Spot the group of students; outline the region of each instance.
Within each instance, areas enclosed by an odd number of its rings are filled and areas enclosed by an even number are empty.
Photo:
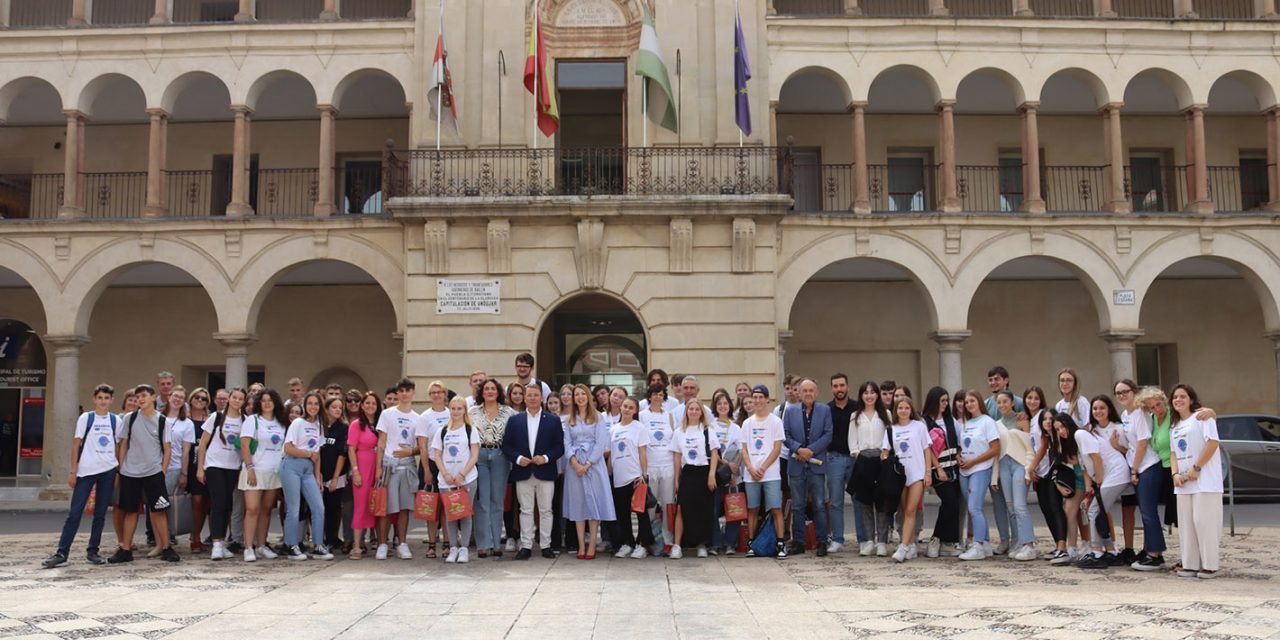
[[[844,549],[844,494],[851,496],[858,553],[906,562],[920,555],[982,560],[998,554],[1090,569],[1127,565],[1142,572],[1164,568],[1163,524],[1178,525],[1183,558],[1171,568],[1178,576],[1210,578],[1217,574],[1223,482],[1214,411],[1202,408],[1192,387],[1178,384],[1169,394],[1122,379],[1109,395],[1084,398],[1073,369],[1059,373],[1060,400],[1052,408],[1039,386],[1014,395],[1006,369],[994,366],[987,377],[992,394],[932,388],[918,407],[909,388],[867,380],[852,393],[845,373],[830,376],[832,401],[819,404],[815,380],[787,376],[784,401],[772,406],[768,386],[739,383],[732,393],[718,388],[704,405],[697,378],[652,370],[640,398],[621,388],[566,384],[557,391],[532,376],[534,357],[526,353],[515,358],[515,382],[505,386],[480,370],[470,376],[471,394],[457,396],[438,380],[427,386],[428,408],[415,412],[416,383],[406,377],[380,395],[333,386],[304,393],[301,379],[290,380],[287,401],[271,388],[184,391],[167,372],[129,391],[121,414],[111,413],[114,391],[106,384],[94,389],[94,408],[77,420],[69,484],[74,493],[57,551],[42,566],[65,567],[73,538],[92,495],[96,499],[87,557],[92,564],[130,562],[138,513],[148,512],[154,556],[178,562],[169,532],[170,501],[179,490],[192,496],[192,553],[205,551],[201,536],[208,520],[212,559],[332,559],[337,548],[358,560],[373,545],[375,558],[413,558],[407,531],[423,491],[464,493],[468,515],[451,519],[441,508],[427,518],[427,557],[466,564],[473,541],[477,557],[531,558],[535,534],[544,558],[576,546],[579,559],[593,559],[603,547],[622,557],[734,554],[745,539],[747,555],[789,557],[813,548],[819,557]],[[1026,504],[1034,490],[1055,547],[1041,554]],[[116,504],[118,550],[105,561],[98,553],[107,507]],[[940,503],[932,537],[921,543],[923,492],[932,488]],[[272,511],[282,501],[283,544],[274,547],[266,540]],[[1144,524],[1141,551],[1134,551],[1135,510]],[[1113,513],[1120,505],[1123,546],[1115,540]],[[994,519],[1000,543],[991,544],[988,520]],[[309,519],[312,545],[303,545]]]

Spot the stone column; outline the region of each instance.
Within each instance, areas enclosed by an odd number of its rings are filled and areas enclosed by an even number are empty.
[[[250,183],[249,176],[251,150],[250,139],[251,110],[243,105],[232,105],[234,115],[232,177],[231,200],[225,213],[229,217],[252,215],[254,212],[250,204],[248,193]]]
[[[249,347],[257,340],[256,335],[245,333],[216,333],[212,336],[223,345],[226,362],[225,380],[228,389],[238,387],[245,388],[248,384],[248,368],[247,359]]]
[[[1258,10],[1258,14],[1256,17],[1263,19],[1275,19],[1280,18],[1280,14],[1277,14],[1276,9],[1276,0],[1260,0],[1257,4]]]
[[[250,22],[256,20],[256,0],[239,0],[239,9],[234,17],[234,21],[239,22]]]
[[[1033,16],[1034,13],[1030,7],[1030,0],[1017,0],[1016,3],[1015,16]]]
[[[1112,383],[1122,379],[1134,379],[1136,374],[1135,361],[1136,340],[1145,334],[1142,329],[1116,330],[1112,329],[1099,334],[1107,343],[1111,363]]]
[[[961,354],[963,342],[972,335],[972,331],[960,330],[958,331],[942,331],[932,332],[929,337],[938,344],[939,362],[939,385],[952,394],[961,389],[963,382],[963,375]]]
[[[957,192],[956,155],[954,120],[954,100],[940,100],[937,106],[940,118],[941,188],[941,201],[940,211],[948,213],[959,212],[963,208]]]
[[[771,16],[777,15],[775,0],[767,0],[766,5],[766,15]]]
[[[1190,211],[1192,203],[1197,202],[1197,186],[1194,173],[1196,151],[1194,139],[1194,127],[1192,115],[1189,109],[1182,112],[1184,119],[1184,146],[1185,168],[1183,179],[1185,183],[1186,193],[1186,208]]]
[[[771,147],[778,147],[778,122],[777,115],[778,101],[772,99],[769,103],[769,143]]]
[[[170,2],[173,0],[155,0],[155,7],[153,15],[148,22],[153,25],[162,24],[167,24],[171,23],[170,8]]]
[[[862,15],[862,10],[859,5],[859,0],[845,0],[845,11],[846,15],[855,16]]]
[[[1201,214],[1211,214],[1214,210],[1214,205],[1209,195],[1209,187],[1207,167],[1206,146],[1204,127],[1204,115],[1205,105],[1197,104],[1191,106],[1187,111],[1189,127],[1188,131],[1192,144],[1190,151],[1192,155],[1192,161],[1191,174],[1188,178],[1189,187],[1194,184],[1194,197],[1189,197],[1188,211]]]
[[[1039,102],[1029,100],[1019,107],[1022,119],[1023,170],[1024,198],[1021,207],[1022,211],[1032,213],[1044,213],[1047,205],[1041,195],[1039,146],[1037,112]]]
[[[334,21],[339,19],[338,5],[337,0],[325,0],[323,10],[318,17],[322,21]]]
[[[1112,0],[1098,0],[1098,17],[1117,17],[1118,14],[1112,9]]]
[[[1275,211],[1280,207],[1280,169],[1277,165],[1277,159],[1280,155],[1280,147],[1277,143],[1277,133],[1280,128],[1277,123],[1277,115],[1280,110],[1273,108],[1263,113],[1267,128],[1267,156],[1268,178],[1268,210]]]
[[[323,104],[318,106],[321,115],[320,126],[318,177],[318,196],[313,212],[315,216],[330,216],[338,213],[335,203],[336,125],[335,121],[336,109],[331,105]]]
[[[85,203],[83,190],[84,184],[83,175],[85,123],[86,116],[78,110],[64,110],[67,119],[64,149],[64,167],[63,202],[58,211],[59,218],[74,218],[83,216]]]
[[[80,348],[90,341],[88,336],[76,335],[44,336],[45,344],[52,350],[54,358],[51,405],[49,405],[45,428],[43,457],[44,479],[46,487],[41,494],[41,499],[50,499],[69,495],[70,489],[65,483],[70,470],[71,436],[80,407],[79,396],[80,373],[79,368]]]
[[[167,149],[167,126],[169,114],[161,108],[147,109],[150,120],[150,130],[146,203],[142,212],[143,217],[162,217],[168,214],[166,181],[165,177]]]
[[[1278,383],[1276,393],[1276,403],[1277,411],[1280,411],[1280,331],[1273,331],[1264,335],[1271,340],[1272,339],[1277,373],[1278,375]]]
[[[783,395],[783,380],[787,374],[785,362],[786,345],[794,334],[792,331],[778,331],[778,369],[776,379],[776,388],[771,395],[771,399],[775,399],[780,403],[784,403],[785,399]]]
[[[950,12],[946,5],[945,0],[929,0],[930,15],[935,16],[949,16]]]
[[[72,0],[72,12],[67,24],[73,26],[89,24],[87,9],[87,0]]]
[[[1131,211],[1131,206],[1125,194],[1125,156],[1120,118],[1120,112],[1123,102],[1113,102],[1108,104],[1100,111],[1103,117],[1106,162],[1108,167],[1107,175],[1110,183],[1109,200],[1104,206],[1104,210],[1113,213],[1127,213]]]
[[[1194,0],[1176,0],[1175,15],[1180,18],[1195,19],[1199,17],[1194,8]]]
[[[855,101],[850,104],[853,119],[854,191],[853,212],[859,214],[866,214],[871,212],[871,205],[869,191],[869,168],[867,162],[866,130],[865,119],[866,101]]]

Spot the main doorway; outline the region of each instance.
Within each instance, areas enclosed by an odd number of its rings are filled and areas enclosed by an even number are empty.
[[[647,342],[644,329],[639,319],[626,305],[611,297],[600,294],[584,294],[563,302],[545,322],[538,339],[538,377],[548,381],[556,388],[564,384],[576,384],[622,386],[634,395],[643,384],[647,367]]]
[[[25,323],[10,319],[0,319],[0,478],[39,475],[42,470],[43,443],[45,430],[45,399],[47,379],[47,362],[44,347],[38,335]]]

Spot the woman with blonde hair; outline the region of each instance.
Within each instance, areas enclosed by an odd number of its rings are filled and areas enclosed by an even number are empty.
[[[598,529],[601,521],[616,521],[616,516],[610,483],[604,458],[604,454],[609,444],[608,426],[598,413],[591,390],[584,383],[573,387],[573,402],[568,412],[568,420],[564,424],[564,446],[569,468],[566,468],[564,484],[563,517],[574,522],[579,546],[578,559],[595,559]]]
[[[429,450],[438,471],[438,485],[442,491],[465,489],[470,497],[475,495],[479,473],[476,467],[479,457],[481,442],[478,430],[472,428],[465,400],[462,396],[455,396],[448,404],[449,422],[433,434]],[[446,523],[451,546],[445,561],[449,563],[467,563],[469,559],[467,546],[471,537],[473,517],[468,517]]]
[[[699,559],[708,557],[707,545],[712,542],[711,527],[712,502],[717,488],[715,475],[719,460],[720,443],[712,426],[709,413],[698,398],[690,398],[685,402],[682,426],[675,434],[671,454],[674,466],[679,469],[675,481],[678,509],[674,528],[675,542],[669,555],[673,559],[681,559],[684,546],[696,546]]]

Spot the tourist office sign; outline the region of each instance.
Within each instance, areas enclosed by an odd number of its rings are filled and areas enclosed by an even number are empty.
[[[7,319],[0,319],[0,388],[21,388],[44,387],[47,381],[47,363],[43,346],[39,338],[29,326],[19,321]]]
[[[501,313],[501,279],[465,280],[453,280],[437,279],[437,304],[436,311],[438,315],[449,314],[487,314],[496,315]]]

